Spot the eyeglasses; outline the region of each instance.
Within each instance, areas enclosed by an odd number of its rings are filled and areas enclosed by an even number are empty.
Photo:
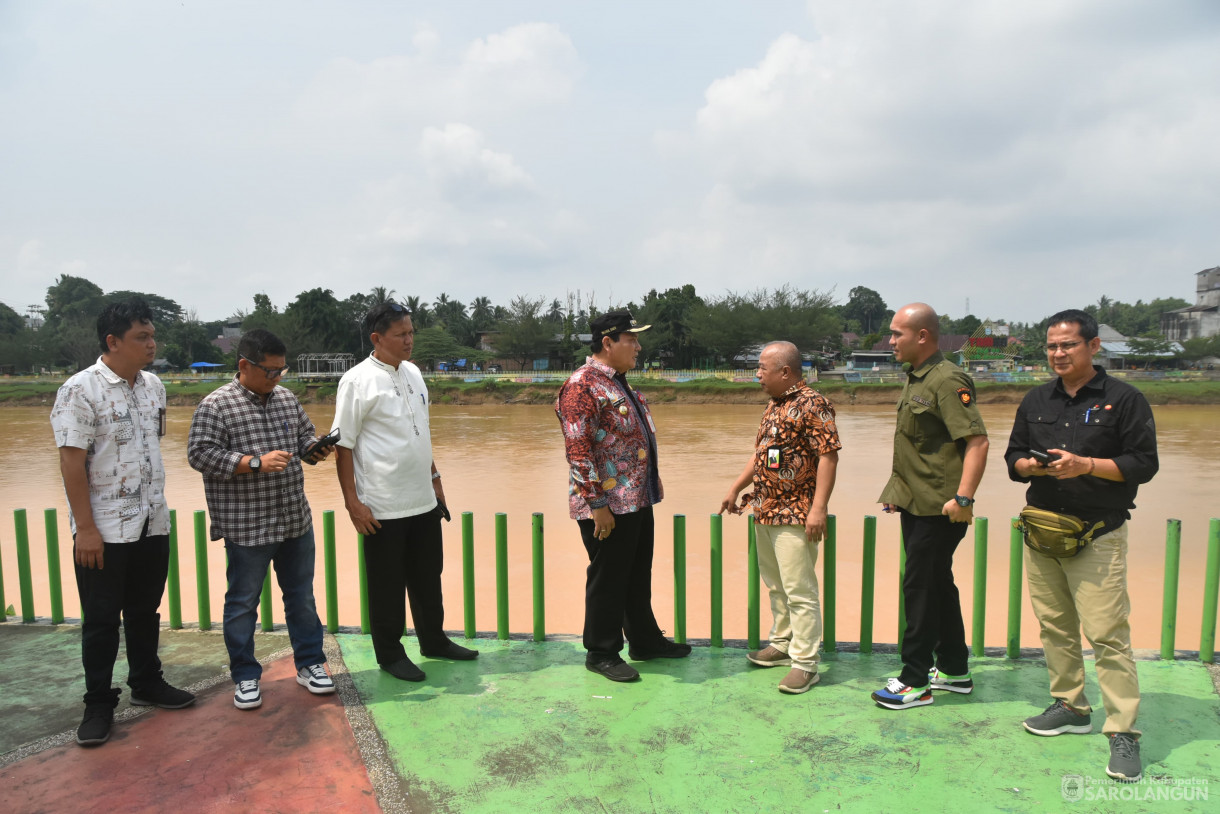
[[[240,358],[246,361],[251,365],[262,371],[268,379],[273,379],[281,377],[288,372],[289,367],[275,368],[269,368],[258,364],[246,357],[240,355]]]
[[[1059,343],[1051,343],[1046,345],[1046,349],[1049,355],[1055,353],[1061,350],[1067,352],[1084,343],[1079,340],[1078,341]]]

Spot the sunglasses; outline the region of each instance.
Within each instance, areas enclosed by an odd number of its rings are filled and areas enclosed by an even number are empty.
[[[281,368],[269,368],[258,364],[246,357],[240,355],[240,358],[246,361],[251,365],[259,369],[266,375],[268,379],[273,379],[278,378],[287,373],[290,368],[286,366]]]

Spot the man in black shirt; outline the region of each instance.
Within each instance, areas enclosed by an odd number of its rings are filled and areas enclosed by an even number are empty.
[[[1055,558],[1026,547],[1025,558],[1031,602],[1040,625],[1053,702],[1044,712],[1023,722],[1026,729],[1035,735],[1086,734],[1092,730],[1091,708],[1084,692],[1085,683],[1080,631],[1094,648],[1097,675],[1106,712],[1103,732],[1110,738],[1109,776],[1135,782],[1142,775],[1136,723],[1139,704],[1138,679],[1130,642],[1129,603],[1126,581],[1127,524],[1139,484],[1148,482],[1158,470],[1154,417],[1147,401],[1137,389],[1112,378],[1091,362],[1100,347],[1096,321],[1084,311],[1066,310],[1051,317],[1047,333],[1048,362],[1058,378],[1029,392],[1019,406],[1005,457],[1012,480],[1028,483],[1027,501],[1030,506],[1077,517],[1095,531],[1090,542],[1073,557]],[[1049,461],[1041,462],[1033,453],[1047,453]]]

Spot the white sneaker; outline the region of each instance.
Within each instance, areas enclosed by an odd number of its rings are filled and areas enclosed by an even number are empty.
[[[239,709],[252,709],[261,706],[262,702],[258,679],[251,679],[238,682],[234,695],[234,705]]]
[[[297,673],[297,683],[306,687],[312,694],[329,694],[335,692],[335,686],[332,679],[328,674],[323,663],[301,668]]]

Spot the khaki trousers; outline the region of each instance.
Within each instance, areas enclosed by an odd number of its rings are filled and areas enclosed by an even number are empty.
[[[1126,556],[1128,527],[1124,525],[1094,540],[1075,558],[1055,559],[1026,548],[1024,557],[1032,606],[1038,620],[1049,674],[1051,696],[1082,712],[1092,712],[1085,694],[1085,678],[1081,639],[1081,629],[1094,650],[1096,671],[1106,713],[1104,733],[1139,733],[1135,727],[1139,704],[1139,684],[1130,641]]]
[[[760,574],[769,592],[773,623],[770,634],[770,644],[791,658],[793,666],[816,674],[822,637],[822,621],[819,599],[819,588],[815,568],[819,543],[806,540],[804,525],[767,525],[755,524],[756,546]]]

